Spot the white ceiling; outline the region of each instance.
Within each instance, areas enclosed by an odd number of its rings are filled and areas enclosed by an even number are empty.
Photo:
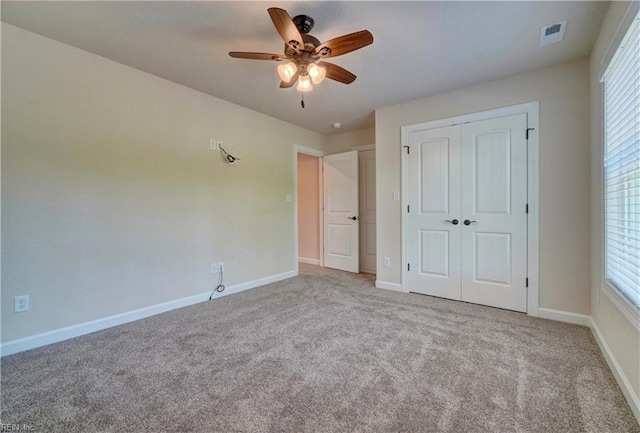
[[[2,2],[2,21],[43,35],[203,92],[323,134],[329,134],[373,126],[375,109],[450,90],[589,56],[609,4],[605,2],[425,2],[363,1],[245,2],[233,1],[193,2],[113,2]],[[267,13],[267,7],[285,8],[291,16],[306,14],[315,19],[315,27],[310,33],[322,41],[366,28],[374,34],[374,45],[330,60],[358,75],[356,81],[348,86],[327,79],[305,95],[306,108],[300,108],[300,93],[294,89],[280,89],[275,62],[237,59],[228,56],[228,51],[283,52],[283,44]],[[564,42],[538,47],[540,27],[567,19]],[[332,122],[343,122],[341,130],[332,128]]]

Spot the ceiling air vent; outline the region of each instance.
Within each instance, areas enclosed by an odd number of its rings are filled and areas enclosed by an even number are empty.
[[[563,39],[567,21],[563,19],[563,21],[545,26],[542,27],[540,33],[540,47],[550,44],[564,40]]]

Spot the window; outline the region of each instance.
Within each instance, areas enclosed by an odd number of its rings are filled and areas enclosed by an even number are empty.
[[[627,297],[636,308],[640,308],[640,14],[637,14],[612,59],[604,75],[604,194],[605,276],[608,283],[616,288]]]

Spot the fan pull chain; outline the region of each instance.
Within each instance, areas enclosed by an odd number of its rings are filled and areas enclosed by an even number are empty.
[[[301,92],[301,106],[304,110],[305,107],[304,98],[304,92]]]

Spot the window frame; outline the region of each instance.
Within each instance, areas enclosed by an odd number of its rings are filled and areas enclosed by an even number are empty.
[[[606,72],[620,45],[629,31],[636,18],[640,18],[640,8],[637,2],[632,2],[621,24],[617,30],[616,34],[604,58],[600,72],[601,106],[601,117],[600,121],[601,127],[601,156],[600,160],[601,180],[600,210],[601,214],[601,273],[602,277],[598,297],[598,303],[600,303],[600,297],[603,293],[623,315],[633,324],[636,329],[640,330],[640,308],[624,292],[608,281],[607,272],[606,241],[606,181],[605,164],[606,144],[605,140],[606,128],[606,122],[605,78]]]

